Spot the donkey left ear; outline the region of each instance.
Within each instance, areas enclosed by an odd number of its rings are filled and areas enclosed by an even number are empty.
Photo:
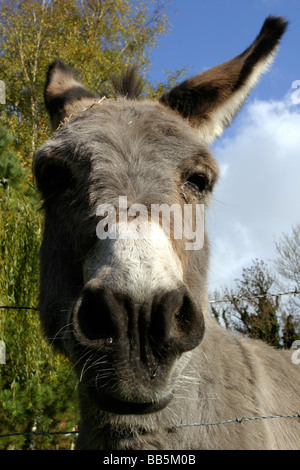
[[[265,21],[259,34],[251,46],[241,54],[230,61],[226,62],[185,81],[161,97],[160,102],[176,111],[189,121],[192,126],[199,128],[201,138],[209,144],[222,134],[224,129],[229,125],[263,72],[267,69],[274,57],[281,37],[289,24],[282,18],[269,16]]]
[[[52,130],[55,130],[63,119],[68,115],[67,107],[73,103],[84,98],[95,98],[93,94],[86,90],[83,85],[74,78],[73,72],[61,59],[57,59],[49,66],[44,93],[44,99],[47,110],[50,116],[52,126]]]

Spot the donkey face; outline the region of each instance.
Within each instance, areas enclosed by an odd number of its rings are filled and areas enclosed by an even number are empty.
[[[159,102],[139,101],[140,83],[134,69],[130,69],[115,85],[116,99],[96,99],[75,79],[70,69],[58,59],[49,69],[45,91],[45,102],[50,115],[54,132],[46,144],[37,151],[34,162],[34,171],[38,187],[44,199],[45,225],[41,254],[41,278],[40,315],[46,334],[53,343],[70,355],[78,372],[81,393],[86,407],[122,414],[139,414],[155,412],[167,406],[172,399],[180,373],[193,351],[201,342],[205,330],[206,278],[208,259],[208,243],[199,209],[207,206],[210,194],[218,177],[217,165],[207,146],[231,121],[273,56],[286,24],[281,18],[270,17],[266,20],[258,37],[246,51],[232,60],[184,82],[163,96]],[[178,225],[175,212],[185,215],[186,206],[190,207],[189,217],[179,219],[189,225],[189,230],[181,230],[181,236],[175,236]],[[189,250],[189,244],[200,234],[204,234],[202,242]],[[162,213],[163,209],[174,207],[174,212]],[[158,209],[155,219],[151,210]],[[168,230],[164,226],[166,213]]]

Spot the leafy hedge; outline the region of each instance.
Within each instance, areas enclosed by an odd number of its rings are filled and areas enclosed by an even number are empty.
[[[6,364],[0,365],[0,434],[31,432],[71,430],[78,422],[76,384],[72,369],[67,359],[54,353],[42,334],[37,310],[2,309],[0,311],[0,339],[6,344]],[[42,229],[42,215],[39,209],[39,203],[33,190],[28,184],[27,172],[21,172],[13,153],[6,151],[9,143],[7,138],[6,145],[0,146],[0,171],[2,162],[7,162],[1,167],[6,169],[5,182],[0,185],[0,306],[16,306],[37,307],[39,286],[39,251]],[[70,448],[70,438],[56,436],[49,438],[41,437],[37,438],[29,435],[20,437],[0,438],[0,449],[22,449],[35,448],[39,449]],[[0,127],[0,137],[5,135]]]

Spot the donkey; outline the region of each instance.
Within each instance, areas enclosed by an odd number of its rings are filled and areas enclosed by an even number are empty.
[[[187,249],[188,236],[175,237],[174,214],[170,214],[170,237],[163,225],[164,218],[161,212],[156,220],[149,216],[150,207],[193,207],[191,225],[195,227],[197,207],[208,208],[210,196],[218,178],[218,166],[208,146],[233,119],[260,76],[271,62],[287,25],[283,18],[270,16],[265,21],[259,34],[250,47],[233,59],[183,82],[154,102],[141,98],[141,80],[132,66],[120,77],[113,79],[114,99],[97,98],[75,79],[72,70],[58,58],[49,68],[44,95],[53,130],[51,137],[35,153],[33,168],[37,186],[42,196],[45,215],[44,232],[40,255],[40,317],[46,335],[55,347],[70,357],[78,376],[80,419],[77,449],[141,450],[162,449],[295,449],[300,447],[299,398],[299,367],[292,362],[290,352],[278,351],[263,343],[242,337],[221,327],[208,313],[207,280],[209,245],[205,228],[201,248]],[[210,426],[177,426],[183,424],[218,422],[243,417],[296,414],[295,419],[265,419]],[[136,236],[147,222],[147,236]],[[136,206],[147,208],[148,215],[142,217]],[[128,202],[125,208],[119,205],[121,195]],[[124,234],[124,214],[128,218],[127,227]],[[114,212],[115,219],[108,218]]]

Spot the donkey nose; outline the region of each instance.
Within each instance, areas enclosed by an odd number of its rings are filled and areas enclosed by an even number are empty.
[[[176,354],[193,349],[200,343],[204,333],[204,322],[202,313],[195,305],[185,286],[166,292],[159,292],[153,295],[150,300],[143,302],[137,302],[130,296],[114,292],[106,287],[98,286],[91,282],[85,286],[81,296],[74,308],[73,319],[75,334],[81,343],[96,347],[111,348],[118,345],[124,347],[126,343],[131,351],[139,348],[140,360],[148,359],[150,354],[161,358],[172,353]]]

